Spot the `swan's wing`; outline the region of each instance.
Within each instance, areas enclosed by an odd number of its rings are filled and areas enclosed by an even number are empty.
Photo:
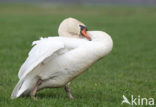
[[[37,41],[33,42],[33,45],[35,45],[31,50],[29,53],[28,57],[24,63],[21,67],[18,74],[19,79],[22,79],[23,78],[37,66],[48,57],[55,53],[57,51],[63,48],[64,48],[64,43],[54,38],[55,39],[49,38],[44,38],[46,39],[41,39]]]

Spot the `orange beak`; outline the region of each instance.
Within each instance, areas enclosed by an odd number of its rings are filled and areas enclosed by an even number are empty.
[[[91,39],[87,33],[86,31],[88,30],[85,28],[81,30],[81,34],[86,37],[90,42],[91,40]]]

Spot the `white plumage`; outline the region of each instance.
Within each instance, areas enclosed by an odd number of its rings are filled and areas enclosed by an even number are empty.
[[[41,38],[40,40],[36,41],[33,42],[33,47],[29,53],[28,57],[24,63],[21,67],[18,74],[19,79],[20,79],[13,91],[11,97],[12,98],[16,98],[22,95],[26,95],[31,93],[34,89],[38,80],[42,80],[41,84],[38,85],[37,90],[38,90],[49,87],[53,88],[54,87],[59,87],[66,86],[68,83],[87,69],[94,63],[101,58],[106,55],[111,51],[113,44],[112,40],[110,36],[104,32],[100,31],[89,31],[87,32],[92,40],[93,41],[87,41],[89,40],[79,38],[59,37],[55,37]],[[72,96],[67,91],[67,95],[71,98]]]

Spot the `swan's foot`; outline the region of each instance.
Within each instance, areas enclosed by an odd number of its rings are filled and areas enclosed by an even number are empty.
[[[30,93],[31,98],[35,100],[36,102],[37,100],[37,98],[35,96],[36,93],[39,85],[42,83],[42,80],[39,79],[36,84],[34,88]]]
[[[31,96],[31,98],[35,101],[37,101],[37,98],[35,96]]]
[[[70,92],[70,90],[68,84],[65,86],[65,90],[69,99],[73,99],[74,98]]]

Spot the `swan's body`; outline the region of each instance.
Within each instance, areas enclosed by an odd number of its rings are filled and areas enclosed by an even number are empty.
[[[104,32],[98,31],[89,31],[87,32],[92,40],[93,41],[89,41],[85,39],[76,38],[62,37],[52,37],[44,38],[40,40],[34,42],[34,46],[35,45],[29,53],[29,56],[25,62],[21,67],[18,75],[20,80],[13,91],[11,98],[16,98],[22,95],[26,95],[30,93],[34,88],[39,79],[43,83],[39,84],[36,90],[39,90],[43,88],[52,87],[61,87],[66,85],[72,80],[76,77],[78,76],[91,66],[94,63],[101,58],[106,55],[111,51],[113,44],[112,40],[110,36]]]

